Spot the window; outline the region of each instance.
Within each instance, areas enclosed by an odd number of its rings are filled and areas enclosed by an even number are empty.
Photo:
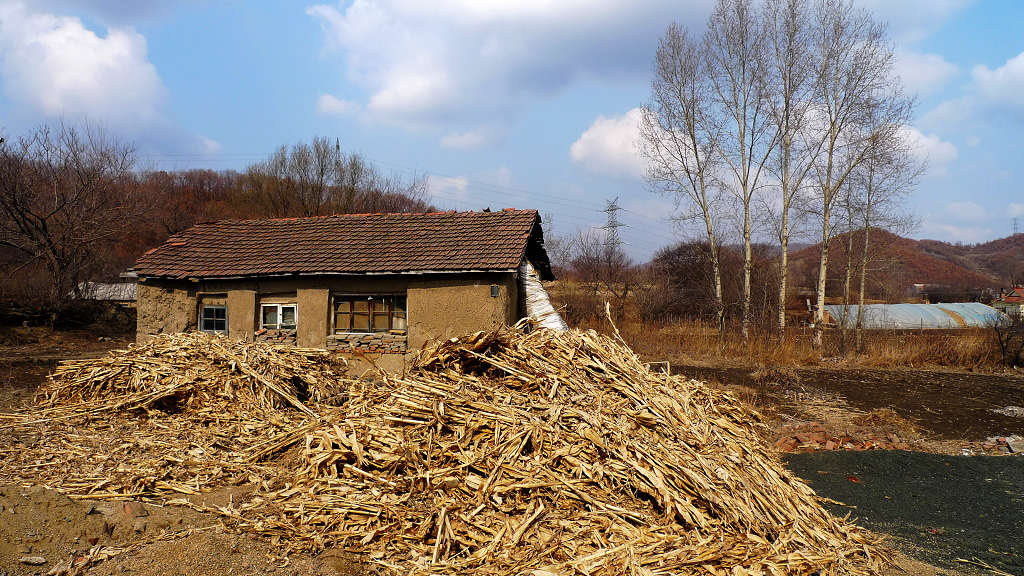
[[[283,329],[281,330],[295,329],[297,322],[297,304],[261,304],[261,327],[265,329]]]
[[[406,297],[402,295],[347,295],[335,297],[335,333],[373,333],[393,331],[405,331],[407,327]]]
[[[200,330],[204,332],[227,334],[226,306],[222,305],[204,305],[201,310],[200,321]]]

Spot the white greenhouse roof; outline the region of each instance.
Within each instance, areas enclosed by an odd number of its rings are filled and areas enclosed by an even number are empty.
[[[965,303],[919,304],[870,304],[864,306],[864,329],[949,329],[990,326],[1003,315],[995,309],[982,303]],[[844,305],[826,305],[825,309],[836,324],[844,324]],[[855,328],[858,309],[858,305],[849,305],[845,317],[845,325],[849,328]]]

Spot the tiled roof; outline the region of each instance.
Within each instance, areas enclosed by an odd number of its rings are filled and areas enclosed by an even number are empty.
[[[138,258],[135,269],[139,276],[182,278],[253,276],[304,273],[349,274],[476,270],[508,270],[517,268],[529,248],[532,261],[539,250],[543,267],[547,265],[537,211],[532,210],[504,210],[492,212],[456,212],[335,215],[320,217],[250,220],[229,220],[199,224],[173,236],[160,246]]]
[[[1000,299],[1002,302],[1018,304],[1024,304],[1024,287],[1014,287]]]

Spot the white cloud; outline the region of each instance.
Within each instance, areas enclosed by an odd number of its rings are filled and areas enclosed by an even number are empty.
[[[957,159],[958,151],[955,145],[934,134],[925,134],[910,125],[901,129],[902,136],[910,145],[914,153],[921,159],[927,162],[928,172],[933,175],[939,175],[946,174],[948,165]]]
[[[944,241],[951,242],[977,243],[987,241],[993,237],[993,232],[991,228],[980,226],[962,226],[950,224],[942,222],[926,221],[922,227],[922,232],[925,237],[933,237]]]
[[[599,116],[593,123],[570,147],[570,158],[590,171],[609,174],[625,175],[638,178],[643,176],[646,166],[637,149],[637,143],[642,112],[639,108],[633,108],[622,116],[616,117]]]
[[[1024,203],[1011,203],[1008,205],[1008,209],[1010,217],[1024,217]]]
[[[470,200],[468,189],[469,183],[468,178],[463,176],[451,177],[430,175],[427,180],[428,189],[430,194],[441,200],[459,203],[465,203]]]
[[[963,221],[972,221],[976,222],[985,220],[989,216],[984,207],[974,202],[968,201],[956,201],[947,204],[945,210],[948,215],[955,219]]]
[[[346,79],[367,91],[364,107],[372,118],[412,128],[443,126],[461,135],[516,114],[524,98],[553,95],[582,79],[632,77],[646,82],[658,38],[673,19],[702,26],[713,1],[690,2],[684,7],[670,0],[656,0],[637,5],[613,0],[582,2],[442,0],[424,3],[417,0],[355,0],[313,5],[306,10],[324,29],[328,50],[344,57]]]
[[[955,65],[947,61],[940,55],[931,53],[925,54],[908,51],[898,51],[896,55],[894,71],[901,79],[905,88],[912,93],[927,94],[942,87],[958,74],[959,70]]]
[[[472,130],[445,134],[440,140],[440,145],[444,148],[464,150],[476,149],[490,142],[492,136],[491,132],[485,128],[480,128]]]
[[[973,85],[979,97],[986,103],[994,107],[1010,111],[1024,116],[1024,51],[1009,60],[1002,66],[993,70],[983,66],[976,66],[972,71]]]
[[[924,115],[921,119],[920,124],[931,129],[962,128],[981,123],[987,123],[993,119],[1003,119],[1008,115],[1024,120],[1024,51],[993,70],[983,65],[975,66],[971,72],[971,81],[964,87],[962,96],[942,102]],[[976,146],[969,140],[967,145]]]
[[[324,93],[317,98],[316,109],[319,114],[326,116],[347,116],[357,112],[359,108],[358,104],[352,101],[340,99],[328,93]]]
[[[130,28],[109,28],[103,37],[87,29],[79,19],[29,11],[23,3],[2,3],[0,7],[0,82],[11,101],[25,110],[47,117],[89,118],[116,129],[136,131],[160,120],[164,88],[155,68],[148,59],[146,39]]]

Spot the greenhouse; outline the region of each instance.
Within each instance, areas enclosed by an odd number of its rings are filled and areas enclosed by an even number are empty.
[[[980,328],[992,326],[1002,315],[999,311],[985,304],[973,302],[968,303],[916,304],[870,304],[864,306],[863,328],[868,329],[937,329]],[[831,323],[849,328],[855,328],[857,319],[858,305],[825,305]]]

